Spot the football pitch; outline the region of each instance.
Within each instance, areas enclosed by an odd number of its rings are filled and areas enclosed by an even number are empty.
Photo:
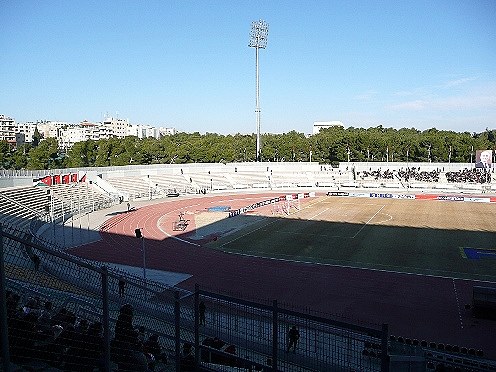
[[[292,209],[290,215],[278,215],[270,213],[269,205],[256,213],[266,216],[241,215],[232,218],[244,220],[246,227],[224,236],[209,244],[210,247],[240,254],[268,257],[278,259],[410,273],[468,279],[496,281],[496,205],[488,203],[446,201],[355,198],[322,196],[301,202],[300,210]]]

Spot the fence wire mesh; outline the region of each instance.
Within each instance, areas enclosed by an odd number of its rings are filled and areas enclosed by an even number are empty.
[[[466,371],[496,370],[496,364],[476,357],[462,357],[438,351],[426,352],[422,345],[409,345],[389,339],[387,326],[372,327],[301,311],[273,301],[253,301],[198,288],[191,292],[149,281],[112,267],[74,257],[49,242],[35,239],[27,232],[11,226],[0,225],[0,290],[3,300],[0,308],[2,361],[2,370],[42,370],[55,369],[75,371],[106,370],[232,371],[237,370],[290,371],[390,371],[391,353],[411,358],[428,370],[441,364]]]

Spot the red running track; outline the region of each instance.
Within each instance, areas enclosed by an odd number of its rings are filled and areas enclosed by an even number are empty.
[[[100,231],[103,240],[88,245],[72,249],[71,253],[83,257],[100,261],[140,267],[142,263],[140,248],[134,234],[135,228],[140,227],[146,239],[147,267],[153,269],[190,274],[191,278],[179,284],[181,288],[193,290],[196,283],[211,290],[242,294],[244,298],[252,298],[268,300],[276,299],[281,303],[292,304],[328,314],[340,314],[348,321],[375,324],[389,323],[390,333],[399,336],[483,350],[486,357],[496,359],[496,321],[474,319],[464,305],[471,303],[472,287],[481,283],[468,280],[380,271],[364,269],[286,261],[238,255],[205,248],[199,244],[194,245],[168,237],[164,231],[172,235],[172,221],[177,220],[179,211],[203,211],[210,206],[229,205],[233,210],[280,194],[229,195],[179,200],[170,200],[140,208],[127,214],[110,218]],[[193,217],[185,233],[194,230]]]

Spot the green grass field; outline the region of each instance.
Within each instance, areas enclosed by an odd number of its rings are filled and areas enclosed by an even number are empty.
[[[257,216],[243,215],[234,218],[243,219],[247,227],[222,237],[208,246],[237,253],[291,260],[340,265],[462,278],[496,281],[496,205],[489,203],[449,202],[445,201],[320,197],[303,202],[299,211],[292,209],[290,216],[272,216],[265,210],[267,217],[261,220]],[[469,259],[463,250],[467,247],[485,251],[478,259]],[[256,217],[258,222],[250,223]]]

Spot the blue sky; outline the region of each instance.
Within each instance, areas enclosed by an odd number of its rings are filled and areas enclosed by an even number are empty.
[[[314,121],[340,120],[348,127],[369,127],[379,125],[396,128],[413,127],[422,130],[434,127],[445,130],[479,132],[496,127],[496,0],[347,1],[343,0],[239,1],[220,0],[106,1],[1,0],[0,8],[2,18],[0,75],[2,82],[0,92],[0,113],[13,117],[16,121],[55,120],[77,122],[84,120],[100,121],[106,113],[128,119],[131,123],[173,127],[183,132],[252,133],[256,131],[255,102],[255,50],[248,47],[251,22],[263,18],[269,25],[268,48],[260,51],[260,100],[262,133],[284,133],[294,130],[309,134]]]

